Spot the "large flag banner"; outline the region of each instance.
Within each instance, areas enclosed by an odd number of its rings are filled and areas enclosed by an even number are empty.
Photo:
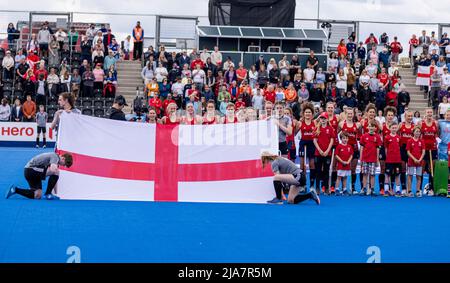
[[[262,151],[278,152],[278,127],[270,121],[256,121],[247,123],[208,125],[183,125],[177,126],[124,122],[79,115],[62,115],[60,129],[58,135],[57,146],[58,152],[70,152],[75,159],[71,168],[62,168],[56,194],[63,199],[151,201],[262,203],[274,197],[271,167],[262,168],[260,157]]]
[[[418,69],[416,81],[416,85],[421,86],[430,86],[431,84],[431,76],[433,73],[435,68],[438,70],[438,74],[442,75],[444,72],[444,67],[440,67],[434,66],[435,67],[427,66],[418,66]]]

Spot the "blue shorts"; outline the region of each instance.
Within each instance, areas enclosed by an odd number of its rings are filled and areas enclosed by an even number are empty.
[[[315,149],[316,149],[314,144],[312,140],[300,140],[299,145],[299,156],[301,157],[305,157],[305,145],[306,147],[306,157],[310,159],[310,160],[314,158]]]

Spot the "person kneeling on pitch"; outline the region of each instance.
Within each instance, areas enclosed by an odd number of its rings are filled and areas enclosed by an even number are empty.
[[[318,204],[320,204],[320,199],[315,191],[315,190],[305,194],[300,194],[300,188],[306,186],[306,180],[305,176],[296,165],[295,163],[286,158],[275,155],[268,152],[264,152],[261,157],[263,169],[269,162],[271,165],[271,169],[275,175],[273,181],[276,197],[267,202],[273,204],[283,204],[282,195],[283,183],[290,185],[288,197],[288,204],[297,204],[311,198]]]
[[[59,172],[58,165],[64,166],[68,168],[73,164],[72,154],[66,153],[59,155],[53,152],[48,153],[42,153],[32,158],[26,165],[24,169],[24,175],[29,185],[30,189],[23,189],[12,185],[6,195],[6,199],[15,194],[18,194],[30,199],[45,199],[50,200],[59,199],[58,197],[52,194],[53,189],[55,188],[59,178]],[[42,181],[45,180],[47,176],[49,176],[48,183],[44,196],[42,196]]]

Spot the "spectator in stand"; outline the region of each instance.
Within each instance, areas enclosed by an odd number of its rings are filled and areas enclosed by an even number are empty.
[[[339,44],[337,48],[338,56],[340,59],[342,55],[346,57],[348,52],[347,47],[345,43],[345,40],[343,39],[341,39]]]
[[[279,69],[278,68],[276,63],[275,63],[269,72],[269,82],[276,85],[280,82],[280,78],[281,74]]]
[[[269,81],[269,74],[264,65],[263,64],[259,66],[258,75],[258,79],[257,81],[259,85],[259,87],[264,88]]]
[[[400,117],[404,114],[406,109],[408,108],[410,101],[410,96],[408,92],[402,86],[399,88],[398,99],[398,117]]]
[[[217,68],[212,62],[210,57],[206,59],[206,63],[204,65],[204,69],[205,73],[208,73],[208,71],[212,71],[211,72],[214,77],[217,73]]]
[[[319,62],[318,58],[315,55],[314,51],[311,50],[309,55],[306,61],[307,61],[307,65],[309,64],[313,68],[316,73],[318,68]]]
[[[368,62],[372,61],[374,65],[378,65],[379,57],[379,55],[377,51],[375,50],[377,49],[376,45],[372,45],[372,46],[369,52],[368,53]]]
[[[59,28],[57,32],[54,35],[59,45],[59,51],[65,50],[64,49],[64,44],[67,38],[67,33],[61,28]]]
[[[189,67],[191,59],[190,58],[187,54],[187,51],[183,51],[182,55],[179,57],[178,61],[178,65],[180,66],[184,66],[186,63]],[[212,60],[213,64],[215,63]]]
[[[69,71],[65,71],[67,72],[61,72],[60,79],[60,92],[71,92],[71,81],[72,77]]]
[[[367,50],[372,50],[373,46],[375,46],[375,49],[378,44],[378,41],[376,37],[375,37],[373,33],[370,33],[369,37],[365,40],[365,43],[367,47]]]
[[[401,44],[398,40],[397,35],[396,37],[395,35],[393,43],[392,41],[390,45],[392,56],[391,61],[398,63],[399,59],[399,53],[400,55],[403,51],[403,48]]]
[[[11,109],[10,105],[8,103],[8,99],[6,98],[2,98],[0,106],[0,122],[8,122],[10,121]]]
[[[444,67],[443,69],[443,73],[441,77],[442,79],[442,86],[446,87],[444,88],[449,88],[450,86],[450,73],[448,71],[448,67]]]
[[[23,117],[24,122],[33,122],[35,121],[36,109],[36,103],[31,99],[31,95],[27,95],[25,103],[23,105]]]
[[[117,61],[120,57],[120,47],[115,38],[113,38],[111,43],[112,44],[108,45],[108,51],[110,50],[112,51],[114,56],[116,59]]]
[[[315,71],[313,65],[308,62],[307,63],[308,67],[303,71],[303,75],[304,81],[306,84],[307,89],[310,90],[312,87],[314,81],[315,75]]]
[[[54,67],[59,66],[60,62],[60,54],[59,50],[60,46],[57,40],[55,35],[51,35],[51,39],[52,38],[49,44],[49,52],[48,65]]]
[[[24,51],[26,54],[26,50],[25,52],[24,49],[19,49],[17,52],[16,56],[14,57],[15,65],[14,67],[16,70],[19,65],[22,59],[24,59],[25,61],[26,58],[24,54]]]
[[[95,27],[95,24],[90,24],[89,28],[86,30],[85,35],[87,39],[90,43],[90,45],[92,45],[94,40],[95,35],[96,37],[97,31]]]
[[[366,55],[367,51],[363,44],[365,43],[361,42],[363,41],[359,42],[359,47],[358,45],[357,50],[358,58],[362,61],[360,62],[365,62],[366,60]]]
[[[214,50],[211,54],[211,60],[212,64],[217,65],[215,66],[222,64],[223,61],[222,54],[219,50],[218,46],[214,46]]]
[[[140,20],[139,22],[138,20],[132,32],[134,45],[133,43],[133,60],[141,60],[143,48],[144,34],[144,30],[141,26]]]
[[[225,72],[229,70],[232,66],[234,71],[235,66],[230,56],[227,56],[227,60],[223,63],[223,69]]]
[[[50,68],[50,72],[47,78],[47,82],[49,90],[51,95],[56,96],[58,93],[58,86],[60,82],[60,79],[56,72],[56,68]],[[39,104],[43,104],[41,103],[39,102]]]
[[[146,66],[143,68],[141,72],[141,76],[144,81],[144,85],[146,85],[153,79],[155,75],[155,71],[156,67],[154,63],[156,62],[154,62],[148,61]]]
[[[280,60],[278,64],[280,72],[280,77],[282,84],[286,79],[288,75],[289,77],[290,64],[288,60],[287,59],[287,55],[283,55],[282,59]]]
[[[39,44],[37,40],[37,36],[34,32],[29,40],[28,39],[26,50],[30,52],[38,51],[39,47]]]
[[[235,70],[234,69],[234,65],[230,65],[229,69],[225,72],[225,81],[227,84],[231,84],[231,82],[236,81],[237,81],[237,75]]]
[[[72,74],[70,84],[71,82],[70,88],[73,96],[76,98],[78,97],[81,84],[81,76],[79,75],[79,71],[78,69],[74,69]]]
[[[385,31],[380,37],[380,44],[382,44],[386,47],[389,46],[389,37]]]
[[[3,74],[3,80],[12,80],[14,77],[14,68],[15,66],[14,59],[11,55],[11,51],[9,50],[6,51],[6,56],[4,57],[2,62]]]
[[[162,62],[158,62],[158,66],[155,70],[154,75],[159,83],[160,83],[165,79],[167,79],[168,73],[167,68],[163,66],[163,64]]]
[[[347,90],[347,77],[345,74],[343,69],[340,69],[338,74],[336,78],[336,87],[338,88],[340,96],[343,96],[344,94]]]
[[[79,36],[78,31],[76,31],[74,26],[72,26],[68,34],[69,44],[70,47],[72,51],[75,51]]]
[[[211,58],[211,54],[209,53],[207,48],[205,47],[201,53],[200,54],[200,58],[205,65],[207,63],[207,59],[210,58]]]
[[[239,66],[237,70],[236,71],[238,85],[241,85],[242,82],[247,79],[248,74],[247,76],[248,71],[247,70],[244,66],[243,62],[239,62],[238,66]]]
[[[196,47],[194,47],[189,55],[190,59],[191,62],[198,58],[199,58],[200,54],[198,51]]]
[[[94,66],[98,64],[100,64],[100,65],[104,63],[104,53],[102,49],[102,45],[100,45],[98,44],[95,48],[95,49],[92,53],[92,61]]]
[[[438,40],[432,40],[432,42],[430,46],[429,44],[428,50],[428,54],[438,54],[439,56],[440,49],[439,45],[437,41]]]
[[[104,62],[103,69],[104,67],[105,72],[106,72],[111,68],[109,67],[114,66],[114,69],[117,62],[116,56],[115,58],[114,53],[110,48],[108,51],[108,56],[105,57]]]
[[[423,50],[423,53],[428,53],[428,48],[431,43],[431,39],[430,37],[426,35],[426,31],[424,30],[423,29],[422,34],[419,39],[419,45],[422,46]]]
[[[381,72],[378,76],[378,79],[380,83],[381,83],[384,90],[387,90],[389,86],[389,76],[386,72],[386,69],[382,67]]]
[[[22,106],[19,98],[16,98],[15,101],[14,105],[11,110],[11,121],[14,122],[22,122],[23,120],[23,108]]]
[[[13,49],[16,47],[15,42],[15,40],[19,38],[20,34],[21,33],[17,30],[15,28],[13,23],[9,23],[8,25],[7,32],[8,36],[7,37],[8,43],[8,47],[9,49]]]
[[[383,63],[384,67],[388,67],[389,66],[390,58],[390,54],[387,48],[385,46],[380,54],[379,52],[379,64]]]
[[[328,72],[325,73],[326,88],[330,88],[332,83],[335,83],[336,81],[336,72],[332,67],[328,67]]]
[[[203,89],[203,85],[205,84],[206,75],[204,71],[199,63],[198,64],[197,62],[196,67],[192,72],[192,77],[193,81],[197,86],[198,89],[201,90]]]
[[[195,69],[197,65],[200,65],[201,70],[202,69],[204,68],[204,64],[202,60],[200,59],[200,55],[197,55],[194,60],[191,59],[190,69],[193,70]]]
[[[434,110],[436,110],[439,102],[438,100],[439,92],[441,88],[442,80],[441,76],[438,72],[438,68],[434,68],[433,73],[430,78],[431,86],[430,84],[431,88],[429,95],[429,102],[428,106],[432,106]]]
[[[445,55],[445,48],[450,45],[450,38],[449,38],[447,33],[445,32],[442,36],[441,41],[440,39],[439,45],[441,50],[440,54],[443,55]]]
[[[108,46],[112,43],[113,38],[115,38],[115,36],[111,33],[111,29],[109,28],[107,31],[107,33],[103,35],[103,41],[104,49],[103,49],[104,51],[108,50]]]
[[[157,81],[156,77],[155,77],[146,85],[145,90],[149,99],[152,98],[157,94],[159,95],[159,85]]]
[[[48,84],[45,78],[44,73],[40,73],[37,77],[38,77],[38,79],[36,83],[35,94],[36,92],[36,101],[41,104],[46,104],[46,98],[49,94],[49,91]]]
[[[51,34],[49,30],[47,25],[44,24],[41,29],[38,33],[37,37],[37,41],[39,44],[39,48],[40,56],[44,57],[48,57],[48,49],[49,43],[51,39]]]
[[[267,64],[265,60],[264,59],[264,55],[261,54],[258,58],[258,59],[255,63],[256,70],[259,72],[261,64],[262,65],[264,66],[264,70],[267,70]]]
[[[348,42],[346,46],[347,50],[347,54],[349,58],[351,63],[353,64],[354,63],[356,58],[355,59],[356,49],[357,47],[352,37],[349,37]]]
[[[91,70],[90,66],[88,65],[87,64],[86,69],[81,77],[81,81],[83,82],[83,97],[91,97],[93,96],[94,86],[95,77],[93,72]]]
[[[95,77],[93,87],[95,88],[93,89],[98,89],[103,90],[103,85],[105,77],[105,75],[104,71],[101,67],[101,64],[97,63],[95,68],[92,73],[93,73],[94,77]]]
[[[103,48],[103,32],[100,30],[99,29],[96,33],[96,34],[93,40],[92,46],[93,48],[97,46],[99,44],[101,44],[102,46],[102,51],[104,47]]]
[[[415,34],[414,33],[409,41],[409,45],[410,47],[409,52],[409,56],[411,59],[412,57],[414,61],[416,57],[415,53],[415,49],[419,46],[419,40]]]
[[[80,45],[81,51],[81,60],[87,60],[90,64],[92,61],[91,51],[92,49],[92,41],[88,39],[88,37],[83,35],[82,38]]]

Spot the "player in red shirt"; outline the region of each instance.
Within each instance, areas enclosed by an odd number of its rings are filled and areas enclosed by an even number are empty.
[[[238,122],[237,118],[235,114],[235,106],[233,103],[229,103],[226,108],[226,114],[223,118],[222,116],[221,123],[224,124],[229,124],[236,123]]]
[[[337,173],[336,188],[338,191],[338,195],[342,194],[339,189],[340,183],[342,178],[342,192],[347,195],[351,195],[352,191],[347,189],[347,179],[352,173],[351,168],[351,164],[353,157],[354,147],[348,143],[349,138],[347,132],[343,131],[340,134],[341,143],[337,145],[335,155],[337,162]]]
[[[309,166],[310,173],[309,175],[310,179],[310,183],[312,190],[314,187],[314,182],[316,178],[316,172],[314,160],[315,148],[314,142],[314,137],[316,129],[316,125],[313,119],[314,112],[314,108],[313,104],[309,102],[304,102],[302,109],[302,117],[298,123],[296,129],[296,133],[300,130],[301,134],[299,145],[299,149],[300,165],[304,173],[307,171]]]
[[[433,117],[433,108],[425,108],[425,117],[421,124],[421,128],[423,140],[425,144],[426,155],[424,159],[425,162],[424,171],[428,172],[429,178],[429,182],[425,189],[425,193],[429,194],[428,193],[433,190],[433,176],[431,168],[432,167],[434,168],[435,159],[436,161],[438,159],[437,146],[436,138],[438,137],[439,127],[438,123]]]
[[[386,168],[385,164],[386,156],[386,152],[385,147],[381,147],[380,150],[380,167],[381,169],[379,177],[380,194],[383,195],[388,191],[390,186],[386,178],[385,170]],[[381,127],[382,131],[381,130],[383,141],[384,141],[386,137],[390,135],[390,127],[394,121],[395,115],[396,117],[397,112],[396,108],[391,106],[387,106],[384,110],[386,121]],[[397,131],[398,129],[398,124],[397,126]]]
[[[336,107],[334,102],[328,102],[326,105],[326,113],[327,113],[329,118],[328,118],[330,126],[334,129],[335,133],[335,139],[333,147],[334,150],[337,145],[338,145],[338,135],[337,137],[339,122],[339,116],[335,114],[335,107]],[[332,166],[333,169],[331,182],[330,187],[331,185],[331,193],[334,193],[334,185],[336,181],[337,177],[336,164],[336,160],[334,159]]]
[[[156,109],[154,107],[150,107],[148,111],[147,117],[147,121],[146,122],[150,124],[155,124],[159,122],[157,118],[157,116]]]
[[[203,125],[208,125],[217,124],[220,120],[220,119],[216,114],[215,104],[214,100],[210,100],[207,102],[206,111],[206,112],[203,117],[202,122]]]
[[[382,145],[382,140],[380,136],[375,132],[377,128],[377,124],[373,121],[368,124],[368,133],[363,134],[360,141],[361,145],[360,151],[361,157],[363,180],[363,188],[360,193],[360,195],[370,195],[374,187],[375,175],[376,167],[379,166],[379,152]],[[366,187],[367,183],[370,178],[370,186]]]
[[[421,130],[419,126],[416,126],[413,131],[413,138],[409,140],[406,147],[408,156],[408,167],[407,194],[409,197],[413,197],[412,188],[411,189],[413,175],[416,175],[417,180],[416,185],[416,196],[421,198],[421,190],[420,190],[422,171],[422,167],[423,159],[425,155],[425,144],[421,137]]]
[[[315,162],[317,171],[315,188],[316,186],[316,192],[320,195],[320,188],[319,190],[320,181],[322,181],[322,191],[329,190],[329,179],[328,179],[330,171],[332,148],[334,143],[335,137],[335,133],[334,129],[330,126],[328,114],[325,112],[319,116],[320,123],[316,129],[315,134],[314,141],[313,141],[316,148],[315,153]]]
[[[160,99],[158,94],[156,92],[153,97],[149,100],[149,106],[150,106],[154,107],[157,113],[158,117],[161,117],[162,103],[161,99]]]
[[[408,159],[408,157],[406,149],[407,142],[412,138],[413,134],[414,125],[412,121],[413,121],[413,113],[410,109],[404,113],[405,121],[401,123],[400,124],[399,128],[400,144],[400,150],[402,161],[402,170],[401,177],[402,195],[406,194],[406,163]]]
[[[377,109],[375,105],[371,103],[370,103],[366,106],[365,113],[365,118],[361,120],[362,131],[362,135],[369,132],[368,127],[369,124],[373,122],[376,124],[375,133],[379,133],[382,129],[382,127],[376,119],[375,120],[376,116]]]
[[[180,119],[177,115],[176,110],[177,112],[177,107],[176,103],[169,103],[166,110],[166,115],[162,117],[159,121],[161,124],[172,125],[176,125],[180,123]]]
[[[186,112],[184,116],[183,117],[182,116],[181,123],[187,125],[191,125],[200,124],[201,122],[201,117],[200,117],[197,115],[196,115],[194,106],[192,102],[188,102],[186,105]]]
[[[348,144],[353,147],[353,152],[354,152],[351,164],[352,176],[352,184],[351,191],[353,191],[355,187],[356,179],[356,174],[355,174],[358,158],[359,160],[359,149],[358,142],[359,134],[361,130],[361,124],[358,122],[354,122],[354,118],[355,108],[347,108],[345,111],[345,120],[341,121],[338,128],[340,133],[345,132],[348,137]]]
[[[394,190],[390,187],[394,178],[396,183],[395,192],[396,196],[401,196],[400,179],[401,165],[400,142],[400,136],[396,133],[398,133],[398,122],[392,121],[389,126],[390,133],[384,137],[384,147],[386,152],[385,169],[385,179],[388,186],[385,190],[389,193],[384,196],[394,195]]]
[[[296,157],[296,153],[295,138],[296,132],[293,130],[292,131],[290,135],[286,135],[286,139],[288,150],[288,155],[289,159],[295,163]],[[293,112],[291,108],[287,106],[284,110],[284,116],[286,116],[290,118],[292,122],[292,130],[293,128],[294,130],[297,124],[299,122],[295,120],[293,116]]]

